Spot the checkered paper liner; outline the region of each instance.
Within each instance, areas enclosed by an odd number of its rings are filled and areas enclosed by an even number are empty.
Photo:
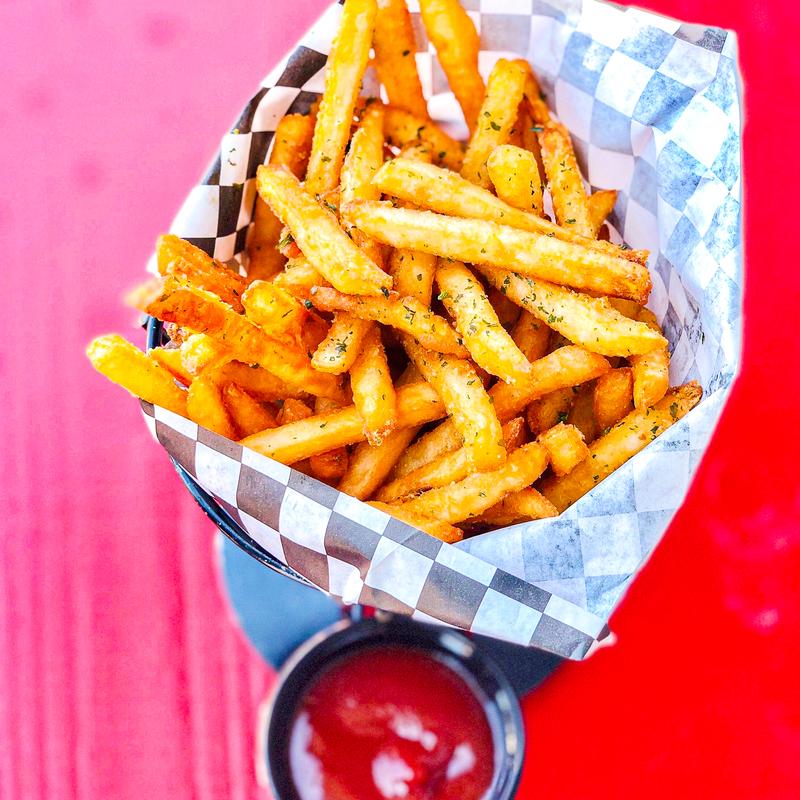
[[[590,0],[462,0],[481,34],[480,70],[486,77],[499,56],[524,56],[533,64],[552,109],[571,130],[578,158],[590,189],[616,188],[620,196],[610,220],[612,239],[651,250],[652,295],[650,302],[671,344],[671,383],[699,380],[706,396],[699,406],[558,518],[517,525],[448,545],[314,479],[223,438],[161,408],[143,404],[146,419],[155,437],[265,550],[344,603],[360,603],[580,659],[609,631],[605,621],[659,540],[683,498],[721,412],[737,370],[741,343],[740,116],[735,34]],[[324,67],[342,9],[336,4],[328,8],[288,56],[267,77],[222,142],[217,157],[202,183],[191,190],[171,229],[223,261],[241,256],[254,207],[256,166],[266,161],[277,122],[285,113],[305,112],[324,87]],[[466,132],[413,0],[409,3],[418,39],[417,65],[433,117],[457,134]],[[374,76],[367,72],[364,94],[377,93]]]

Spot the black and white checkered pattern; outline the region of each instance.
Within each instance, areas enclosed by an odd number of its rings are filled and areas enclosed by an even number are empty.
[[[636,9],[588,0],[462,0],[481,34],[480,68],[485,77],[500,55],[524,56],[534,65],[553,111],[572,131],[580,164],[591,188],[620,189],[611,234],[636,248],[650,248],[654,287],[650,303],[671,343],[673,384],[697,378],[707,395],[699,407],[557,519],[537,521],[478,536],[456,545],[446,545],[285,466],[247,450],[162,409],[144,405],[146,418],[158,440],[231,514],[259,545],[344,602],[367,604],[579,658],[606,632],[605,621],[665,530],[682,499],[718,419],[738,367],[741,323],[740,142],[741,129],[735,35],[722,30],[685,24]],[[254,203],[256,167],[266,160],[276,124],[284,113],[306,110],[323,88],[324,67],[342,7],[333,4],[269,75],[221,144],[219,155],[202,184],[192,189],[171,230],[225,261],[243,252]],[[409,2],[418,39],[417,64],[432,115],[452,132],[464,132],[463,121],[421,24],[415,0]],[[377,93],[373,75],[366,76],[364,93]]]

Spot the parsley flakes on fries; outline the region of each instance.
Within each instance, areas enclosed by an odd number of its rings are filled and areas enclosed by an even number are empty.
[[[645,306],[651,287],[646,253],[611,243],[601,233],[617,198],[612,188],[587,194],[568,130],[551,115],[529,63],[499,59],[485,83],[478,70],[479,36],[457,0],[420,0],[421,18],[471,133],[468,143],[452,139],[430,118],[416,66],[414,33],[405,0],[347,0],[327,67],[323,94],[308,115],[288,114],[278,123],[268,163],[257,168],[257,197],[247,246],[246,277],[174,235],[161,236],[156,247],[159,278],[133,291],[128,302],[168,324],[172,341],[145,354],[114,333],[94,339],[86,353],[96,369],[131,393],[328,483],[448,543],[489,528],[558,515],[692,409],[703,395],[696,382],[669,389],[669,349],[655,317]],[[371,51],[390,103],[358,96]],[[545,214],[547,194],[556,219]]]

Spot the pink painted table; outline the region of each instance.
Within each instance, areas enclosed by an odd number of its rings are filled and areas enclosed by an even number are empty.
[[[0,215],[4,335],[0,344],[2,543],[0,566],[0,797],[4,800],[119,800],[259,797],[253,770],[255,710],[273,678],[231,622],[212,562],[211,529],[140,420],[137,405],[92,372],[81,353],[91,335],[117,329],[143,341],[119,298],[140,277],[146,257],[252,88],[323,6],[324,0],[134,3],[29,0],[0,3],[3,175]],[[800,796],[800,705],[796,688],[800,558],[800,495],[797,463],[800,348],[796,331],[800,283],[796,260],[781,241],[798,226],[798,185],[796,76],[800,73],[798,13],[788,3],[735,0],[652,0],[658,11],[738,29],[747,84],[748,287],[745,371],[688,503],[612,623],[620,642],[585,664],[566,667],[525,705],[531,740],[521,797],[754,797],[775,800]],[[660,588],[686,572],[698,588],[678,607],[665,607]],[[645,618],[656,618],[668,637],[666,644],[645,627]],[[585,723],[586,708],[597,709],[597,725]]]

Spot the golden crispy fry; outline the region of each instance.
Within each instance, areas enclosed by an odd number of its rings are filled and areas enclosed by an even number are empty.
[[[546,98],[540,87],[530,64],[524,59],[517,59],[515,63],[521,66],[526,72],[526,81],[524,94],[530,116],[533,122],[537,126],[542,126],[550,120],[550,112],[546,102]]]
[[[426,380],[433,386],[445,405],[453,423],[461,435],[472,467],[479,471],[485,471],[505,462],[506,452],[500,424],[491,401],[474,369],[468,361],[426,349],[407,335],[402,341],[411,360]]]
[[[463,160],[463,150],[461,145],[429,119],[412,114],[400,108],[388,107],[385,112],[384,123],[385,137],[389,144],[401,148],[421,144],[428,148],[435,162],[453,170],[460,170]]]
[[[461,261],[514,270],[518,273],[575,288],[622,296],[641,301],[647,299],[652,282],[646,267],[621,257],[591,249],[582,245],[492,222],[444,216],[430,212],[396,208],[387,203],[373,202],[352,204],[341,208],[345,216],[364,232],[378,240],[395,247],[418,250]]]
[[[703,390],[697,382],[691,382],[683,386],[671,390],[652,408],[634,410],[590,446],[590,456],[565,476],[548,478],[542,482],[541,492],[562,512],[642,449],[699,403]]]
[[[279,272],[287,259],[278,251],[278,244],[282,235],[282,224],[261,198],[257,196],[252,227],[248,237],[247,250],[250,258],[247,272],[249,280],[267,279]],[[300,179],[304,177],[310,153],[316,115],[288,114],[281,118],[275,131],[269,163],[284,166]]]
[[[609,297],[608,300],[609,304],[616,310],[623,315],[632,319],[638,319],[638,315],[642,309],[642,305],[634,301],[622,298]]]
[[[540,398],[531,402],[526,411],[526,417],[529,428],[534,435],[539,434],[566,420],[574,398],[574,393],[572,387],[563,387]]]
[[[508,494],[498,503],[488,509],[484,513],[470,519],[467,524],[474,525],[484,525],[496,528],[508,526],[521,522],[557,516],[558,512],[554,505],[535,489],[531,488],[526,488]]]
[[[370,319],[395,328],[414,336],[423,346],[459,356],[467,354],[454,331],[443,317],[437,315],[419,301],[412,297],[401,298],[396,296],[372,298],[348,296],[329,288],[315,287],[310,294],[310,300],[316,308],[325,311],[346,311],[362,319]]]
[[[401,297],[413,297],[426,307],[431,304],[433,280],[436,272],[437,256],[412,250],[394,249],[391,254],[389,262],[389,270],[394,282],[394,288]]]
[[[430,146],[421,141],[410,144],[402,148],[399,155],[404,158],[423,162],[424,163],[433,163],[434,155]]]
[[[569,133],[563,125],[550,120],[539,135],[542,156],[548,185],[551,193],[556,219],[560,225],[572,227],[577,233],[594,239],[595,233],[589,211],[589,206]]]
[[[594,415],[599,428],[603,430],[609,428],[630,412],[633,407],[633,380],[632,369],[628,367],[614,369],[599,377],[596,382],[594,394]]]
[[[646,354],[629,357],[629,362],[633,372],[633,400],[635,408],[643,408],[654,405],[663,397],[669,387],[669,369],[670,357],[668,348],[665,343],[663,347],[655,349]],[[638,319],[660,333],[660,328],[654,315],[648,308],[642,308],[638,315]]]
[[[451,88],[462,109],[466,123],[471,132],[475,129],[477,119],[484,93],[484,84],[478,70],[479,37],[472,20],[457,0],[420,0],[420,11],[428,37],[436,49],[439,61]]]
[[[517,63],[500,58],[496,63],[489,77],[485,96],[475,124],[471,129],[472,135],[464,158],[461,173],[464,178],[487,189],[492,185],[486,163],[494,148],[506,143],[516,120],[518,107],[523,95],[526,73]]]
[[[529,362],[535,361],[547,354],[550,330],[544,322],[528,311],[523,309],[511,333],[514,341]]]
[[[183,416],[187,416],[186,405],[186,393],[177,386],[171,374],[156,361],[150,358],[137,348],[117,334],[108,334],[95,338],[89,345],[86,352],[94,368],[110,380],[124,388],[133,395],[153,404],[158,405]]]
[[[283,270],[274,277],[273,283],[287,291],[294,296],[301,299],[307,299],[311,288],[315,286],[326,286],[330,285],[325,279],[308,261],[303,255],[289,260]]]
[[[207,370],[215,370],[234,359],[234,354],[228,347],[208,334],[199,333],[189,335],[180,346],[181,361],[184,370],[190,375],[197,377]]]
[[[277,417],[277,424],[281,426],[294,422],[308,418],[314,415],[314,411],[303,401],[299,399],[287,398],[284,402],[279,411]]]
[[[429,463],[438,457],[462,447],[463,439],[457,428],[451,421],[447,420],[422,436],[415,442],[401,455],[389,476],[393,479],[401,477]]]
[[[606,356],[626,356],[636,353],[644,353],[663,347],[665,343],[663,336],[646,325],[624,316],[618,312],[603,298],[576,292],[555,284],[510,272],[490,268],[478,267],[479,271],[488,278],[490,282],[510,299],[539,318],[551,328],[564,336],[570,341]]]
[[[340,480],[347,470],[349,461],[349,454],[346,447],[342,447],[312,456],[308,460],[310,474],[319,480],[329,483],[334,484]],[[343,404],[323,398],[317,398],[315,402],[315,413],[319,414],[340,409]]]
[[[230,348],[235,358],[246,363],[258,364],[274,374],[290,386],[316,395],[340,399],[343,395],[341,385],[335,376],[320,373],[313,369],[306,354],[281,345],[268,337],[258,327],[210,293],[178,284],[166,278],[162,297],[148,306],[148,313],[167,322],[173,322],[193,330],[205,332]]]
[[[148,351],[147,356],[163,367],[175,378],[188,387],[194,377],[183,367],[181,351],[179,348],[173,348],[157,347]]]
[[[341,291],[354,294],[380,294],[382,289],[391,288],[391,278],[360,250],[341,228],[335,215],[303,190],[296,178],[284,169],[262,165],[258,169],[258,189],[260,194],[270,205],[272,209],[290,229],[296,242],[310,263],[335,287]]]
[[[468,351],[478,365],[507,382],[513,383],[526,380],[531,370],[530,364],[501,324],[481,285],[463,263],[440,261],[435,278],[440,290],[439,298],[453,319]]]
[[[287,398],[300,398],[307,397],[308,393],[304,390],[289,386],[267,370],[257,366],[251,366],[240,361],[231,361],[215,371],[215,378],[219,384],[233,383],[261,402],[270,402]]]
[[[471,471],[470,456],[466,448],[461,447],[454,451],[446,453],[410,472],[389,482],[378,491],[377,499],[386,502],[393,502],[409,496],[421,490],[443,486],[466,477]],[[507,450],[510,453],[522,444],[524,439],[524,421],[520,416],[503,425],[502,431]]]
[[[156,248],[158,268],[161,275],[174,277],[177,281],[185,281],[198,288],[212,292],[238,311],[242,311],[241,296],[248,284],[244,278],[207,254],[203,250],[176,236],[168,234],[159,237]]]
[[[364,421],[365,434],[368,442],[372,445],[378,446],[395,426],[397,409],[395,392],[378,326],[372,326],[364,339],[359,356],[350,369],[350,380],[354,403]]]
[[[543,211],[542,183],[534,155],[527,150],[510,145],[502,145],[492,151],[487,162],[488,174],[499,198],[515,208],[541,216]]]
[[[124,303],[129,306],[144,313],[149,303],[160,296],[163,282],[161,278],[157,277],[152,277],[128,290],[124,296]]]
[[[612,212],[617,200],[617,190],[598,190],[589,196],[587,199],[592,232],[595,239],[607,218]]]
[[[354,405],[338,410],[314,416],[245,438],[241,443],[262,454],[286,464],[292,464],[313,455],[365,440],[363,420]],[[438,419],[445,414],[444,406],[433,387],[424,381],[397,389],[397,428],[420,425]]]
[[[239,436],[248,436],[266,429],[277,427],[276,416],[261,403],[236,384],[230,383],[223,388],[223,398],[225,406],[233,422]]]
[[[558,476],[564,475],[568,473],[589,455],[589,450],[584,441],[582,433],[574,426],[561,422],[539,435],[537,441],[547,449],[552,470]]]
[[[368,320],[364,320],[346,311],[341,311],[336,314],[327,335],[314,352],[311,362],[315,369],[324,372],[334,374],[341,374],[348,371],[358,357],[365,337],[374,324]]]
[[[541,475],[548,463],[548,455],[544,447],[534,442],[522,446],[509,455],[505,464],[495,471],[473,473],[460,481],[441,487],[432,489],[411,500],[401,503],[401,508],[453,524],[478,515],[495,505],[507,494],[529,486]]]
[[[367,108],[353,137],[341,173],[341,202],[351,202],[355,200],[376,200],[380,198],[380,190],[372,184],[372,179],[383,163],[384,157],[384,139],[383,124],[384,110],[382,105],[374,103]]]
[[[497,222],[516,228],[553,237],[561,241],[574,243],[595,250],[646,265],[648,256],[647,251],[624,249],[611,243],[581,236],[569,226],[564,227],[557,225],[542,217],[514,208],[483,188],[471,183],[454,172],[431,165],[399,157],[385,163],[372,180],[384,194],[391,195],[437,212],[457,217]]]
[[[198,424],[220,435],[230,439],[236,439],[236,431],[232,420],[223,400],[221,388],[214,380],[206,376],[200,376],[192,382],[187,395],[187,411],[189,418]]]
[[[594,393],[595,381],[589,381],[574,389],[575,396],[567,418],[567,424],[574,426],[582,433],[585,442],[589,444],[595,440],[598,434],[598,427],[594,415]]]
[[[394,431],[383,439],[380,445],[373,446],[367,442],[357,444],[350,458],[347,471],[338,485],[340,491],[362,500],[370,498],[386,479],[397,461],[418,432],[418,427],[409,427]]]
[[[300,347],[303,339],[303,331],[309,316],[309,310],[285,289],[270,282],[258,280],[252,282],[242,297],[242,301],[247,317],[271,337],[280,341],[286,341],[296,347]]]
[[[380,80],[386,89],[390,103],[417,116],[426,117],[428,112],[415,62],[416,43],[410,15],[405,0],[378,0],[378,9],[373,40],[375,55],[374,63]]]
[[[319,107],[306,179],[306,188],[310,195],[325,193],[337,186],[347,143],[350,137],[351,122],[372,43],[377,7],[375,0],[347,0],[343,8],[340,24],[327,62],[324,93]]]
[[[391,505],[379,502],[370,501],[368,504],[412,526],[448,543],[454,543],[463,539],[463,532],[458,528],[396,505]]]

